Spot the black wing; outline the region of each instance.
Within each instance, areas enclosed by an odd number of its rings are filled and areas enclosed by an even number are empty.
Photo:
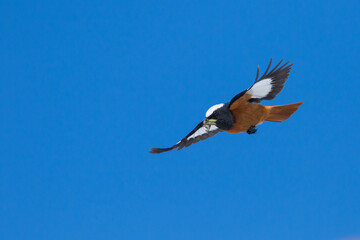
[[[230,105],[240,98],[244,96],[245,94],[249,94],[249,101],[258,103],[262,100],[272,100],[283,88],[285,83],[289,76],[290,71],[293,64],[288,65],[289,61],[284,64],[280,66],[283,60],[282,60],[269,72],[268,72],[271,66],[272,58],[264,74],[259,79],[259,75],[260,69],[258,65],[257,72],[255,83],[251,87],[235,96],[231,101]]]
[[[203,124],[203,122],[201,122],[184,138],[176,144],[173,146],[169,148],[151,148],[150,154],[151,153],[160,153],[172,150],[176,148],[179,150],[192,144],[199,142],[200,140],[204,140],[215,135],[219,132],[219,130],[216,126],[212,125],[208,131]]]

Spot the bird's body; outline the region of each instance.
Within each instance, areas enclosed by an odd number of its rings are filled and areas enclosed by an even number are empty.
[[[232,105],[230,109],[234,117],[235,121],[234,126],[229,130],[225,130],[225,132],[232,133],[238,133],[245,132],[252,126],[256,126],[260,124],[265,120],[269,113],[269,109],[266,106],[254,103],[249,103],[250,96],[245,93],[243,99],[239,100]]]
[[[264,121],[281,122],[285,120],[293,114],[302,103],[298,103],[286,105],[276,106],[269,106],[253,103],[248,101],[252,96],[248,94],[244,94],[244,96],[231,106],[230,109],[235,120],[233,127],[229,130],[224,130],[225,132],[232,133],[236,133],[247,132],[252,126],[256,126],[260,124]],[[275,113],[279,113],[278,109],[281,109],[284,113],[280,115]]]
[[[216,134],[220,131],[230,133],[237,133],[246,132],[251,135],[257,131],[255,127],[264,121],[281,122],[287,119],[298,109],[302,102],[292,104],[276,106],[265,106],[258,103],[262,100],[272,100],[282,89],[284,84],[288,77],[292,64],[287,66],[287,63],[280,67],[281,61],[268,73],[271,65],[271,60],[270,64],[262,77],[258,79],[259,75],[259,66],[255,82],[251,87],[235,96],[229,103],[217,104],[211,107],[206,113],[206,118],[203,122],[199,123],[195,129],[189,133],[186,137],[170,148],[152,148],[151,153],[160,153],[171,150],[175,148],[181,149],[199,141],[203,140]]]

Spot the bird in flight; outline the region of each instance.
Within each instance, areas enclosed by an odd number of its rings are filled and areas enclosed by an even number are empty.
[[[175,149],[179,150],[192,144],[206,139],[215,135],[219,132],[237,133],[246,132],[253,135],[257,131],[256,126],[260,124],[264,121],[279,122],[285,121],[298,109],[302,102],[285,105],[273,106],[267,106],[259,104],[262,100],[272,100],[283,88],[285,83],[288,78],[292,65],[287,62],[281,66],[282,60],[269,72],[272,62],[272,58],[264,74],[259,78],[260,69],[258,65],[256,78],[254,84],[249,88],[233,97],[230,102],[226,103],[217,104],[209,108],[205,114],[206,118],[195,127],[188,135],[171,147],[167,148],[152,148],[150,153],[161,153]]]

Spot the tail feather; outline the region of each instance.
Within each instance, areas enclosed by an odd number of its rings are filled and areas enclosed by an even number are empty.
[[[303,102],[297,102],[299,103],[287,104],[289,105],[272,106],[268,106],[269,110],[269,112],[268,117],[264,120],[268,121],[277,122],[281,122],[287,120],[299,107],[302,103]]]

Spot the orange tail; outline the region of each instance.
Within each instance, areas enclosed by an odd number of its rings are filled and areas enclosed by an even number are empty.
[[[302,103],[303,102],[297,102],[299,103],[287,104],[289,105],[271,106],[267,106],[268,110],[269,113],[267,118],[265,119],[266,121],[279,122],[285,121],[287,119],[297,110]]]

